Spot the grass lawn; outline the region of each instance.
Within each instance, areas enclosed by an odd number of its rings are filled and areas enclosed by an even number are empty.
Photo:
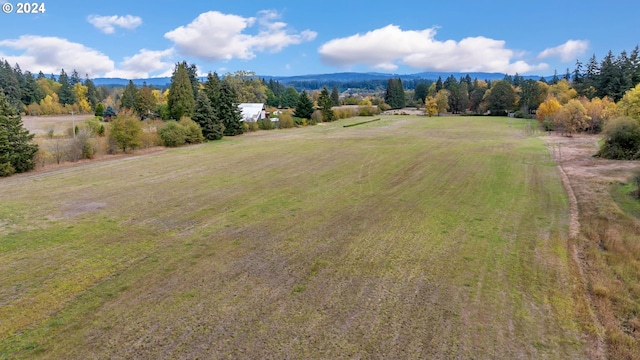
[[[589,325],[582,297],[575,289],[578,279],[567,248],[568,204],[554,161],[541,138],[525,135],[524,122],[503,118],[382,116],[380,121],[344,128],[362,117],[297,129],[258,132],[201,145],[176,149],[154,155],[91,164],[64,171],[0,179],[0,358],[388,358],[539,358],[576,359],[589,357]]]

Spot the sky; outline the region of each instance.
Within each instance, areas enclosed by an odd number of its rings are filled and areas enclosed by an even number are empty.
[[[205,1],[125,0],[98,1],[82,0],[49,0],[37,2],[37,8],[14,1],[0,0],[0,58],[34,73],[57,74],[63,69],[68,73],[75,69],[82,76],[134,79],[170,76],[177,62],[185,61],[196,65],[201,75],[216,71],[221,75],[242,70],[265,76],[285,76],[347,72],[377,72],[397,74],[409,74],[427,71],[446,72],[497,72],[511,74],[546,76],[573,70],[578,60],[585,64],[593,54],[599,62],[610,50],[616,56],[624,50],[630,53],[639,42],[636,19],[640,14],[640,0],[597,1],[529,0],[494,1],[490,0],[396,0],[392,1],[370,0],[298,0],[294,1],[234,0]],[[30,9],[33,13],[17,13]]]

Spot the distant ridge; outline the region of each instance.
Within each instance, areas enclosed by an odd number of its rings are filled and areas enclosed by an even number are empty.
[[[469,75],[471,79],[488,80],[502,80],[507,75],[503,73],[471,72],[423,72],[411,74],[395,74],[371,72],[364,73],[352,72],[340,72],[342,73],[314,74],[290,76],[280,76],[256,75],[257,78],[278,81],[284,85],[297,82],[316,82],[320,83],[335,82],[354,82],[380,80],[387,80],[391,78],[399,78],[403,80],[418,80],[422,79],[436,81],[440,76],[443,80],[452,75],[457,79]],[[171,80],[170,77],[161,77],[159,78],[132,79],[133,83],[138,86],[143,86],[145,83],[150,86],[164,87],[169,86]],[[107,86],[125,86],[129,83],[129,79],[119,78],[96,78],[92,80],[96,86],[106,85]],[[543,76],[533,75],[522,76],[526,79],[538,80]],[[552,76],[544,76],[545,79],[550,79]],[[201,77],[200,80],[203,81],[207,78]]]

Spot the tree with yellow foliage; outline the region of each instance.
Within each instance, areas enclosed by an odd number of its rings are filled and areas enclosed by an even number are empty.
[[[590,117],[587,115],[587,111],[580,101],[576,99],[571,99],[567,104],[563,105],[561,109],[555,113],[554,120],[555,130],[560,131],[563,135],[570,136],[574,133],[586,128]]]
[[[87,95],[88,91],[88,87],[80,83],[76,83],[73,87],[73,91],[76,97],[76,103],[78,106],[78,110],[83,113],[91,113],[91,106],[88,100]]]
[[[548,97],[545,101],[540,104],[537,110],[536,115],[537,118],[540,123],[544,122],[546,120],[552,120],[556,112],[562,107],[556,98],[552,97]]]
[[[560,104],[563,105],[569,102],[569,100],[573,99],[577,97],[577,92],[575,89],[571,88],[569,83],[566,79],[562,79],[556,84],[549,86],[548,95],[555,97]]]
[[[438,104],[436,99],[432,96],[427,96],[425,99],[425,111],[430,118],[438,112]]]
[[[602,129],[605,123],[610,119],[614,118],[617,114],[617,106],[610,98],[606,97],[602,99],[596,97],[590,100],[583,96],[580,101],[585,108],[590,119],[585,130],[592,133],[599,133]]]
[[[633,88],[627,91],[622,98],[618,103],[618,108],[621,114],[622,115],[627,116],[636,120],[640,122],[640,83]]]

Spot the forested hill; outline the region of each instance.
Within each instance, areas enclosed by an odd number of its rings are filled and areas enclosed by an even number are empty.
[[[297,76],[277,76],[257,75],[256,77],[263,79],[267,81],[272,79],[285,85],[312,90],[320,89],[324,86],[331,87],[340,84],[353,83],[364,84],[369,83],[372,89],[381,85],[386,85],[387,80],[393,78],[399,78],[404,82],[416,82],[420,80],[436,81],[439,77],[443,80],[452,75],[457,78],[463,77],[468,74],[472,79],[487,80],[501,80],[505,78],[505,74],[501,73],[471,72],[472,73],[454,72],[424,72],[412,74],[396,74],[369,72],[365,73],[349,72],[344,72],[340,73],[299,75]],[[134,79],[133,83],[140,86],[146,83],[149,86],[164,87],[168,87],[171,81],[170,77],[164,77],[160,78]],[[92,80],[96,86],[106,85],[109,86],[126,86],[130,79],[116,78],[96,78]],[[523,76],[524,79],[528,79],[539,80],[542,76]],[[202,78],[199,80],[203,81],[206,79]],[[548,76],[544,78],[552,78]]]

